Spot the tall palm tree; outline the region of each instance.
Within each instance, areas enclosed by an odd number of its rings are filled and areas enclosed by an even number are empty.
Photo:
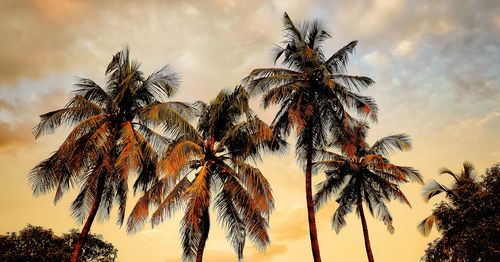
[[[97,214],[102,218],[108,217],[114,200],[118,203],[118,225],[123,223],[128,190],[128,178],[130,171],[139,173],[133,189],[145,188],[154,181],[155,164],[158,158],[156,151],[164,148],[167,144],[167,140],[156,132],[159,128],[166,133],[188,132],[189,123],[183,117],[189,116],[191,109],[189,105],[178,102],[165,102],[178,88],[179,82],[177,76],[168,64],[145,79],[139,68],[139,62],[129,61],[129,51],[128,47],[114,55],[106,70],[107,84],[104,89],[90,79],[79,79],[76,84],[75,96],[68,102],[64,108],[41,115],[41,121],[34,129],[35,138],[52,132],[62,125],[75,126],[58,150],[31,170],[28,176],[34,194],[39,195],[55,190],[55,204],[68,189],[79,186],[81,190],[71,206],[72,215],[81,223],[85,222],[79,239],[75,244],[72,261],[77,261],[83,244]]]
[[[340,154],[325,150],[321,150],[317,155],[318,159],[314,166],[326,169],[326,180],[318,184],[318,191],[314,198],[316,211],[338,191],[338,196],[336,201],[339,205],[332,217],[332,227],[338,233],[345,224],[345,217],[355,206],[357,215],[361,218],[366,251],[369,261],[374,261],[369,239],[368,230],[363,208],[363,201],[373,216],[375,210],[377,215],[385,224],[389,232],[393,234],[392,217],[385,203],[392,199],[396,199],[410,206],[408,201],[398,185],[411,181],[422,182],[422,178],[418,171],[411,167],[399,166],[390,163],[388,157],[390,153],[396,150],[404,151],[411,149],[410,138],[404,134],[389,135],[378,140],[371,146],[366,142],[368,126],[361,122],[354,125],[352,132],[345,134],[331,145],[340,148]]]
[[[255,115],[251,111],[248,104],[248,93],[240,86],[232,92],[222,91],[209,105],[201,104],[202,111],[197,128],[198,133],[194,136],[182,136],[172,142],[159,161],[158,167],[164,176],[139,199],[128,220],[128,232],[137,231],[149,216],[149,209],[153,206],[157,207],[150,217],[153,226],[172,216],[175,211],[185,205],[185,211],[181,223],[183,258],[188,261],[202,261],[206,241],[208,237],[211,222],[209,209],[210,205],[216,210],[226,232],[226,239],[231,242],[239,259],[243,259],[243,250],[247,234],[257,247],[263,249],[269,244],[268,227],[268,217],[274,206],[274,202],[269,183],[259,170],[248,163],[248,160],[259,160],[261,149],[276,148],[278,140],[272,138],[272,130]]]
[[[322,44],[330,35],[317,20],[311,23],[303,22],[299,30],[285,12],[283,19],[285,35],[284,47],[276,46],[275,62],[282,56],[284,68],[263,68],[253,70],[245,80],[248,90],[254,94],[263,93],[262,104],[265,109],[271,105],[279,105],[279,110],[273,121],[272,126],[275,132],[281,137],[288,136],[294,127],[297,135],[296,152],[299,161],[305,168],[305,187],[310,236],[313,256],[316,262],[321,261],[313,204],[311,183],[312,169],[312,161],[315,157],[316,149],[325,145],[329,139],[331,134],[341,134],[353,119],[348,110],[355,109],[360,114],[376,120],[377,107],[375,103],[370,97],[360,96],[354,92],[365,88],[374,83],[372,79],[362,76],[353,76],[345,74],[349,54],[353,52],[358,41],[353,41],[329,57],[325,57],[322,51]]]
[[[474,184],[476,177],[474,166],[470,162],[466,161],[463,164],[463,169],[460,174],[456,174],[447,168],[443,168],[440,172],[440,174],[447,174],[454,178],[454,182],[451,187],[447,187],[439,183],[434,180],[427,182],[422,192],[424,199],[426,203],[432,198],[442,193],[447,195],[445,196],[451,200],[458,200],[462,197],[461,192],[461,187],[468,185]],[[425,236],[429,235],[435,223],[439,228],[439,221],[436,221],[436,216],[432,213],[431,215],[422,220],[417,226],[418,231],[422,233]]]

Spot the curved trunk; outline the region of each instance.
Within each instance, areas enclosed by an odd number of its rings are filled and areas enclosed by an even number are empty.
[[[75,244],[71,259],[71,262],[78,262],[81,252],[81,250],[85,242],[88,235],[93,222],[98,210],[102,197],[105,179],[105,175],[100,173],[98,180],[96,191],[96,195],[87,219],[84,226],[82,230],[79,238]]]
[[[357,203],[360,217],[361,219],[363,231],[365,246],[366,251],[368,259],[369,262],[374,262],[374,258],[372,252],[369,238],[367,225],[363,210],[362,203],[359,199]]]
[[[202,222],[203,220],[202,228],[203,232],[197,249],[197,255],[196,260],[197,262],[201,262],[203,258],[203,255],[205,247],[206,241],[208,238],[208,236],[210,228],[210,221],[209,212],[208,208],[206,208],[203,213]]]
[[[312,166],[313,146],[312,131],[310,127],[306,127],[307,137],[308,141],[307,140],[306,163],[305,184],[306,196],[306,200],[308,215],[309,229],[311,245],[313,256],[314,262],[321,262],[320,252],[315,219],[315,213],[313,204],[312,187]]]

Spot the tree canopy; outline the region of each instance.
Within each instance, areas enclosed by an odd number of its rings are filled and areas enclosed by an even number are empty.
[[[133,233],[146,221],[151,206],[158,207],[151,216],[151,224],[157,225],[167,218],[172,217],[176,210],[185,206],[185,212],[181,222],[183,257],[184,261],[202,261],[203,252],[210,228],[209,206],[217,212],[217,219],[223,226],[226,232],[226,237],[233,247],[239,259],[243,259],[243,249],[247,238],[262,250],[271,242],[268,233],[268,218],[275,205],[269,183],[260,171],[250,164],[262,158],[260,152],[280,148],[284,142],[274,137],[271,128],[257,117],[249,107],[249,94],[240,86],[232,91],[222,90],[210,104],[199,103],[201,113],[197,127],[198,134],[194,136],[186,134],[172,141],[160,158],[158,165],[161,177],[158,182],[139,199],[128,220],[128,230]]]
[[[276,45],[274,61],[282,60],[282,67],[254,69],[245,80],[247,88],[251,94],[262,94],[262,105],[265,109],[272,105],[277,105],[279,109],[271,125],[277,137],[287,137],[294,128],[297,137],[296,144],[296,151],[297,159],[304,168],[305,178],[305,193],[306,197],[308,221],[313,257],[315,262],[321,261],[313,203],[312,190],[312,161],[315,157],[316,150],[326,146],[333,137],[344,132],[356,119],[351,115],[353,110],[361,116],[367,117],[376,122],[378,109],[375,101],[370,97],[357,94],[375,82],[370,77],[350,75],[345,74],[349,55],[354,51],[357,41],[353,41],[328,57],[322,51],[324,42],[331,37],[320,21],[302,22],[297,28],[288,15],[284,12],[283,23],[285,36],[283,41],[284,47]]]
[[[394,232],[392,216],[386,204],[392,200],[397,200],[410,206],[409,202],[401,190],[400,185],[412,181],[422,183],[422,178],[418,170],[407,166],[399,166],[390,162],[389,155],[395,151],[405,151],[411,149],[410,137],[405,134],[397,134],[386,136],[376,141],[372,146],[366,142],[368,127],[366,123],[360,122],[355,125],[351,131],[343,134],[331,145],[340,148],[340,154],[326,150],[322,150],[317,154],[318,160],[314,166],[325,168],[326,179],[318,185],[318,191],[314,198],[315,208],[318,209],[335,194],[338,207],[332,217],[332,228],[338,233],[346,223],[345,216],[355,209],[362,222],[366,250],[369,261],[374,261],[368,234],[368,229],[362,204],[365,203],[372,215],[376,216],[382,220],[390,233]]]
[[[26,227],[19,231],[19,233],[13,232],[9,232],[4,235],[0,235],[0,261],[21,261],[25,262],[36,261],[70,261],[74,243],[79,237],[79,233],[75,228],[66,233],[62,234],[61,236],[55,235],[51,229],[47,229],[40,226],[27,225]],[[105,241],[101,235],[89,234],[88,238],[83,247],[80,261],[100,261],[104,262],[115,261],[118,251],[111,243]]]
[[[420,231],[426,233],[431,229],[427,227],[425,232],[424,227],[434,222],[441,236],[429,244],[421,261],[499,261],[500,257],[500,171],[500,162],[487,170],[482,180],[478,180],[471,164],[466,162],[462,173],[458,175],[444,168],[443,172],[452,175],[456,181],[448,188],[432,180],[428,185],[440,185],[447,198],[436,205],[431,216],[425,219],[419,226]],[[430,192],[429,188],[433,188],[437,186],[428,186],[424,193]]]

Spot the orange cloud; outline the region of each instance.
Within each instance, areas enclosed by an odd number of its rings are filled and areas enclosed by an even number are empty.
[[[286,245],[282,244],[274,244],[267,248],[265,252],[262,253],[254,250],[247,256],[245,258],[246,261],[272,261],[274,258],[286,253],[288,249]],[[220,261],[230,261],[228,260],[217,260]]]
[[[28,124],[24,123],[16,125],[15,126],[5,122],[0,121],[0,150],[6,150],[22,146],[25,146],[33,143],[34,140],[31,135],[29,131]]]
[[[301,238],[306,237],[308,233],[308,227],[307,214],[305,208],[296,209],[292,209],[287,212],[273,214],[271,225],[271,237],[277,242],[281,241],[285,241],[293,240]]]
[[[36,0],[33,2],[36,9],[42,16],[50,22],[57,23],[62,23],[69,22],[67,21],[76,17],[81,17],[84,12],[85,14],[86,5],[86,1],[62,0]]]

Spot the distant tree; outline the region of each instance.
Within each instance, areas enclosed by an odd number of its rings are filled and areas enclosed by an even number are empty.
[[[326,168],[326,179],[318,185],[318,191],[314,198],[315,208],[318,209],[336,193],[336,201],[339,205],[332,217],[332,227],[338,233],[346,223],[345,216],[355,210],[361,220],[367,256],[370,262],[374,261],[369,238],[367,225],[363,207],[364,202],[371,214],[376,216],[382,220],[391,234],[395,231],[392,225],[393,219],[386,204],[391,200],[398,200],[405,204],[411,205],[400,189],[400,185],[412,181],[423,183],[420,173],[415,168],[404,166],[398,166],[390,162],[388,158],[393,151],[405,151],[411,149],[411,143],[409,137],[405,134],[396,134],[383,137],[370,146],[366,141],[368,126],[361,122],[354,125],[352,132],[343,134],[333,145],[340,148],[340,154],[324,150],[317,153],[318,160],[314,166]]]
[[[71,231],[60,236],[55,235],[52,230],[37,226],[28,225],[18,233],[10,232],[5,235],[0,235],[0,261],[4,262],[17,261],[30,262],[49,261],[70,261],[74,244],[80,235],[76,229],[72,229]],[[103,240],[101,235],[89,234],[87,240],[83,246],[80,261],[97,261],[106,262],[115,261],[118,251],[112,244]]]
[[[424,189],[424,197],[426,201],[440,193],[446,193],[446,201],[441,201],[433,210],[432,215],[423,220],[418,226],[419,231],[427,235],[435,224],[441,236],[429,244],[421,261],[500,261],[500,162],[487,170],[482,180],[478,181],[471,163],[465,162],[463,171],[458,175],[445,168],[441,173],[451,175],[455,181],[449,188],[433,180],[428,183]]]

